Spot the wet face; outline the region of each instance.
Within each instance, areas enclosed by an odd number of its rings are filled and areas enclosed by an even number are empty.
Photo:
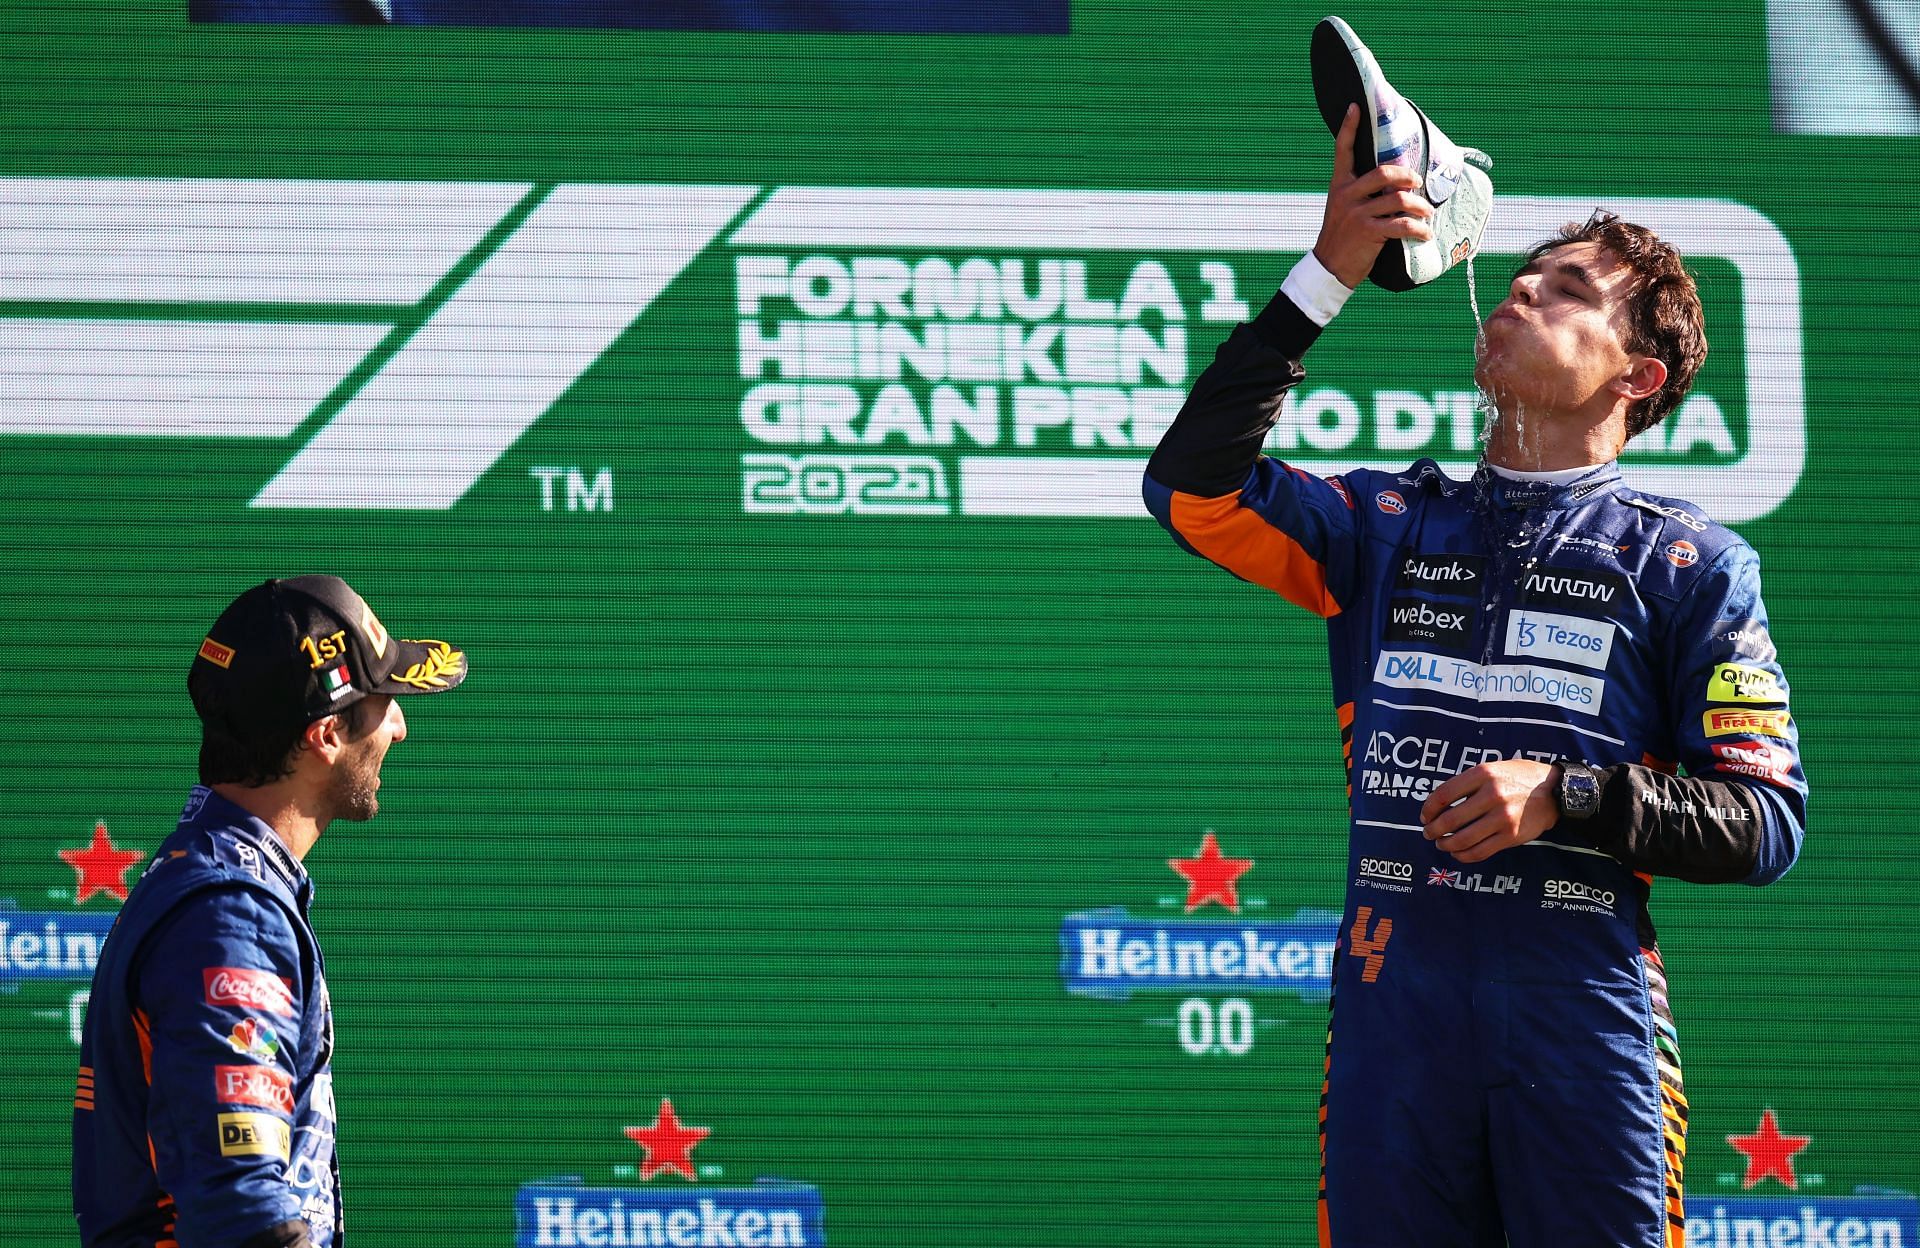
[[[377,793],[380,783],[380,769],[388,749],[406,736],[405,718],[396,699],[376,693],[363,701],[360,723],[373,726],[346,744],[330,775],[327,794],[334,818],[357,822],[370,821],[378,811]]]
[[[1521,270],[1512,281],[1510,292],[1485,323],[1484,342],[1476,362],[1476,381],[1505,416],[1590,410],[1596,399],[1609,402],[1611,383],[1631,372],[1635,359],[1624,346],[1632,272],[1596,242],[1579,242],[1558,246]]]

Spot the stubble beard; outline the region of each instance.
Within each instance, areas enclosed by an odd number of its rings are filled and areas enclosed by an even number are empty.
[[[364,822],[372,819],[378,811],[378,776],[385,751],[379,747],[377,734],[370,734],[367,738],[350,744],[334,771],[328,791],[334,819],[352,822]]]

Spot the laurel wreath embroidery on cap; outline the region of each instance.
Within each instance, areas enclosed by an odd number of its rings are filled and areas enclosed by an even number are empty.
[[[446,642],[430,641],[431,649],[424,660],[413,664],[403,673],[397,673],[389,678],[425,690],[447,686],[446,676],[454,674],[460,670],[464,662],[464,652],[453,650]]]

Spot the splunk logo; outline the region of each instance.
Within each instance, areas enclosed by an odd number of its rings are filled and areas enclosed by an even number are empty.
[[[1215,344],[1315,239],[1321,194],[708,185],[0,178],[0,354],[0,437],[238,439],[286,449],[249,501],[254,508],[445,509],[455,504],[623,338],[639,370],[690,396],[673,417],[734,428],[741,510],[757,514],[1140,516],[1139,472]],[[1766,516],[1794,491],[1805,448],[1799,279],[1791,249],[1766,217],[1724,201],[1609,200],[1694,256],[1731,262],[1746,366],[1724,395],[1698,394],[1627,456],[1631,483],[1654,494],[1686,494],[1726,523]],[[1272,446],[1315,476],[1371,465],[1396,469],[1421,452],[1463,467],[1477,456],[1477,415],[1467,389],[1301,393],[1287,403]],[[1589,208],[1586,200],[1507,200],[1481,250],[1514,256]],[[568,508],[605,509],[613,494],[606,472],[534,466],[543,508],[552,510],[564,479]],[[664,297],[687,304],[696,323],[727,309],[719,337],[697,343],[635,325]],[[717,251],[719,281],[682,278]]]

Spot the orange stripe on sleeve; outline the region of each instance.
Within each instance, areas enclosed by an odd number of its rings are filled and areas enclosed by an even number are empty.
[[[1201,555],[1247,580],[1273,590],[1291,602],[1326,618],[1341,611],[1327,585],[1324,568],[1291,538],[1239,503],[1240,491],[1210,499],[1174,492],[1170,505],[1170,518],[1177,533]]]

